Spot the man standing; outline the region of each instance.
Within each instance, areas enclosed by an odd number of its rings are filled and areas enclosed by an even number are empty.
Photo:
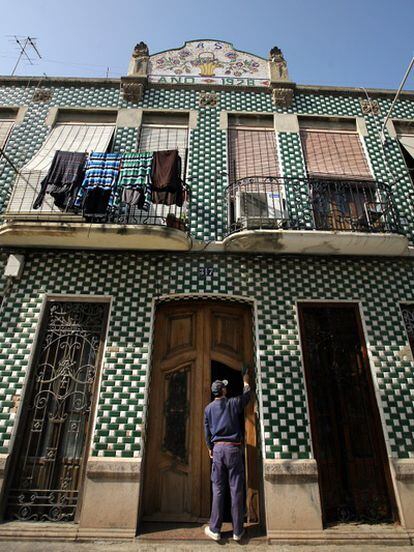
[[[248,374],[244,374],[243,379],[244,385],[243,394],[230,399],[226,398],[228,381],[224,380],[217,380],[213,382],[211,389],[215,399],[206,407],[204,420],[206,441],[212,463],[212,472],[211,476],[213,496],[210,523],[205,529],[206,535],[217,541],[221,539],[220,532],[222,523],[225,491],[227,480],[229,484],[231,497],[231,512],[233,524],[233,540],[240,541],[244,532],[243,526],[244,510],[244,481],[243,448],[244,427],[242,419],[243,412],[251,397]]]

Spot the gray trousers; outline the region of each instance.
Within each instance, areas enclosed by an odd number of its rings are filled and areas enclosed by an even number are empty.
[[[231,511],[233,526],[233,533],[240,536],[243,530],[244,508],[244,470],[242,454],[244,449],[240,446],[224,445],[216,445],[213,449],[213,458],[211,478],[212,484],[212,508],[210,520],[210,529],[214,532],[220,532],[222,523],[224,502],[227,480],[229,484],[231,499]]]

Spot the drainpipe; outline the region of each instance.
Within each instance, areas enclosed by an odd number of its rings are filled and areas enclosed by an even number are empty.
[[[414,58],[413,56],[402,81],[399,87],[392,103],[384,121],[381,130],[381,141],[385,143],[385,130],[386,124],[391,115],[392,111],[401,91],[405,83],[414,64]]]

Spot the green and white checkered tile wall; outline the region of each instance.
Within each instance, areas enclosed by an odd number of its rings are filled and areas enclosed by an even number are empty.
[[[371,365],[378,382],[389,446],[394,457],[414,457],[413,364],[405,354],[408,342],[399,307],[401,302],[414,302],[413,276],[414,268],[411,260],[398,260],[220,255],[69,252],[27,252],[23,278],[14,284],[1,316],[0,341],[1,350],[0,417],[0,452],[8,452],[15,418],[15,396],[21,393],[44,293],[110,295],[114,297],[93,444],[94,456],[139,457],[142,448],[144,393],[149,371],[152,298],[173,293],[185,294],[204,293],[246,297],[257,300],[259,365],[263,388],[262,416],[266,458],[309,458],[311,452],[295,305],[298,300],[349,300],[361,302],[371,357]],[[228,212],[223,198],[227,181],[226,132],[219,129],[220,110],[277,112],[269,94],[238,90],[218,92],[218,105],[213,108],[199,108],[199,92],[187,89],[147,89],[140,105],[127,104],[121,99],[118,85],[63,84],[51,86],[52,100],[41,105],[31,102],[34,86],[0,87],[0,105],[30,105],[24,121],[15,127],[7,145],[7,152],[18,167],[22,167],[40,146],[49,129],[43,123],[51,106],[92,107],[132,107],[199,110],[198,125],[191,133],[189,164],[189,183],[192,189],[191,230],[193,237],[207,241],[225,235]],[[398,143],[389,140],[382,146],[379,135],[380,117],[376,114],[365,118],[369,133],[365,143],[375,177],[386,182],[398,177],[398,201],[408,232],[414,228],[411,216],[412,185],[406,174]],[[288,113],[329,115],[362,115],[359,99],[350,95],[298,92]],[[302,178],[305,171],[299,136],[282,132],[278,138],[283,175]],[[134,150],[138,131],[128,128],[119,128],[114,141],[114,151]],[[0,211],[5,206],[14,179],[13,170],[0,162]],[[403,99],[396,106],[395,117],[414,118],[414,102]],[[200,268],[208,265],[214,267],[213,276],[201,277]],[[381,114],[386,113],[390,99],[379,99]]]
[[[3,310],[0,331],[2,337],[0,402],[3,407],[0,419],[1,452],[7,452],[15,418],[14,397],[21,393],[44,294],[77,294],[110,295],[113,301],[93,445],[93,455],[129,457],[140,455],[143,431],[144,391],[149,372],[152,299],[169,294],[215,294],[245,297],[257,301],[259,367],[263,389],[262,409],[266,458],[309,458],[310,442],[295,303],[301,300],[327,300],[356,301],[361,302],[372,366],[378,382],[390,448],[396,458],[414,457],[413,365],[407,357],[408,340],[400,310],[400,303],[414,302],[414,264],[407,260],[356,259],[221,255],[213,255],[63,252],[28,252],[23,277],[13,288]],[[213,267],[213,276],[202,277],[200,267]]]

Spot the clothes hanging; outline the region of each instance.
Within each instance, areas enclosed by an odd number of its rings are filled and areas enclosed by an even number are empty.
[[[141,153],[124,153],[122,157],[122,161],[117,188],[117,200],[125,204],[136,206],[140,209],[148,211],[151,204],[151,171],[153,159],[153,152],[143,152]]]
[[[52,163],[46,176],[41,183],[41,188],[39,193],[33,204],[33,209],[38,209],[42,204],[47,192],[53,197],[55,206],[63,210],[67,210],[71,208],[85,175],[85,164],[87,157],[87,153],[78,152],[56,151],[53,158]]]
[[[91,188],[86,191],[84,200],[83,205],[83,213],[85,217],[92,216],[102,216],[106,215],[112,191],[111,189],[106,189],[99,187],[94,187],[96,188]]]
[[[181,178],[181,159],[177,150],[167,150],[165,151],[158,151],[154,153],[151,175],[153,189],[152,194],[152,201],[156,204],[183,206],[184,197],[183,184]]]
[[[90,194],[92,190],[97,188],[111,192],[107,194],[100,193],[104,197],[108,196],[107,208],[109,209],[113,206],[116,193],[116,186],[120,168],[121,160],[121,154],[117,153],[106,153],[92,152],[86,164],[85,177],[79,190],[74,203],[76,207],[83,208],[86,199]],[[96,199],[100,192],[95,192],[91,197]]]

